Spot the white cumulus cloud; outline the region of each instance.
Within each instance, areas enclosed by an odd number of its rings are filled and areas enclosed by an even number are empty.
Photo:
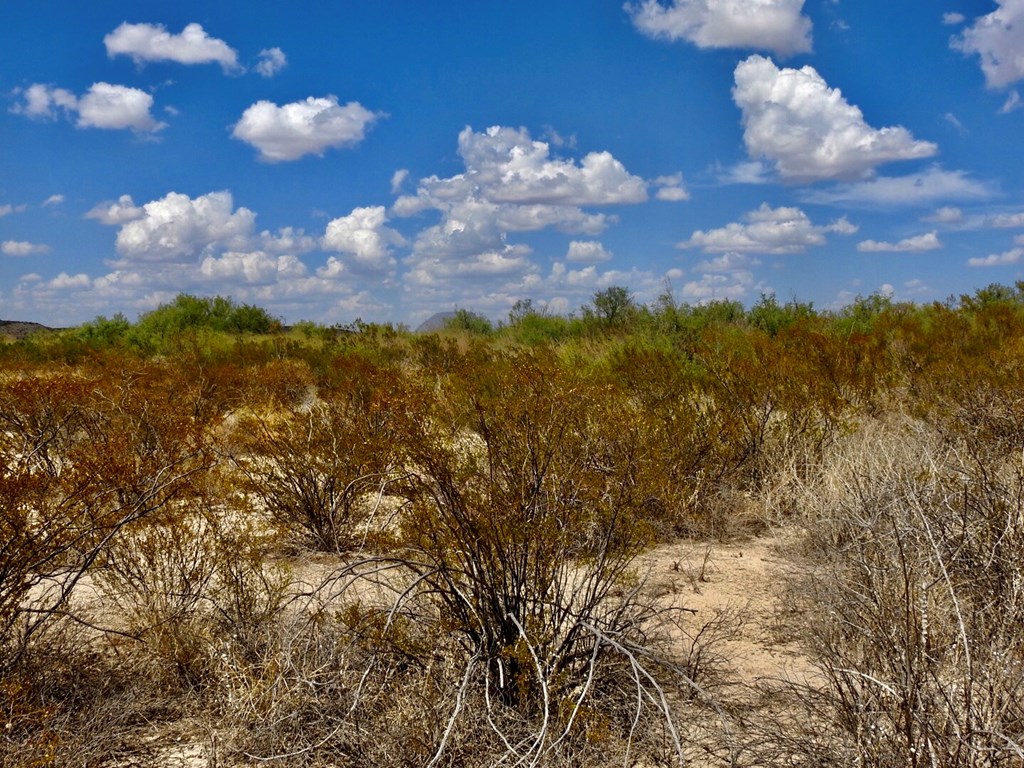
[[[385,225],[388,220],[384,206],[357,207],[347,216],[336,218],[328,223],[322,242],[322,247],[326,250],[349,254],[356,266],[371,270],[383,270],[394,266],[395,262],[391,249],[392,245],[405,245],[405,240],[399,233]]]
[[[0,244],[0,250],[4,255],[18,257],[48,253],[51,250],[49,246],[41,244],[37,244],[25,241],[20,241],[8,240]]]
[[[601,242],[595,241],[577,241],[575,240],[570,242],[567,252],[565,257],[567,261],[574,262],[597,263],[611,260],[613,256],[611,252],[607,250]]]
[[[24,212],[28,207],[25,205],[20,205],[16,206],[9,204],[0,205],[0,218],[16,213]]]
[[[749,48],[773,51],[782,56],[809,52],[812,46],[811,21],[801,13],[805,0],[673,0],[667,8],[657,0],[645,0],[637,5],[627,4],[626,8],[639,32],[651,37],[672,40],[683,39],[701,48]]]
[[[124,223],[117,234],[116,249],[127,261],[164,262],[184,261],[198,258],[207,249],[213,246],[239,250],[249,243],[254,226],[255,213],[243,207],[233,211],[233,198],[229,191],[207,193],[194,199],[183,194],[171,192],[163,198],[144,204],[142,216]]]
[[[714,258],[697,263],[694,268],[697,272],[726,272],[747,271],[751,268],[760,265],[761,261],[755,257],[735,252],[728,252]]]
[[[227,72],[240,70],[236,51],[222,40],[209,36],[199,23],[187,24],[180,34],[169,33],[163,25],[142,23],[138,24],[123,23],[112,32],[105,36],[104,41],[108,56],[128,55],[137,63],[157,61],[169,61],[186,64],[218,63]]]
[[[71,290],[88,289],[92,284],[92,280],[84,273],[79,273],[74,275],[70,275],[65,272],[62,272],[47,283],[48,288],[59,290]]]
[[[279,271],[279,259],[285,257],[275,257],[261,251],[249,252],[233,252],[229,251],[218,257],[206,256],[200,264],[199,273],[203,278],[216,282],[252,284],[269,284],[276,281]]]
[[[688,200],[690,196],[688,191],[684,186],[682,173],[677,173],[672,175],[660,176],[654,179],[652,183],[656,188],[656,192],[655,196],[659,200],[673,202]]]
[[[739,63],[735,69],[734,101],[741,108],[746,148],[751,158],[763,158],[771,162],[782,177],[789,180],[809,182],[826,179],[856,179],[869,176],[879,164],[928,157],[937,153],[936,144],[915,140],[908,130],[900,126],[875,129],[867,124],[860,109],[848,103],[838,89],[831,88],[813,67],[807,66],[797,69],[777,67],[770,59],[756,54]]]
[[[985,223],[989,226],[997,228],[1009,228],[1024,227],[1024,211],[1019,212],[995,214],[986,218]]]
[[[449,179],[428,178],[420,181],[421,192],[438,199],[465,198],[472,189],[480,189],[479,194],[490,201],[520,204],[572,205],[601,205],[642,202],[647,199],[646,183],[640,178],[629,174],[621,163],[606,151],[592,152],[585,155],[579,163],[572,160],[552,157],[548,142],[532,140],[526,129],[494,126],[479,134],[468,127],[459,134],[459,153],[466,165],[466,173]]]
[[[441,212],[441,221],[418,232],[408,260],[411,284],[433,288],[454,281],[472,280],[508,286],[511,279],[523,290],[524,280],[536,278],[539,269],[529,258],[529,249],[507,241],[508,234],[553,228],[568,233],[595,236],[617,219],[613,214],[589,212],[583,206],[604,206],[639,203],[648,200],[647,181],[628,172],[620,161],[606,151],[590,152],[578,160],[554,155],[548,142],[534,140],[526,129],[495,126],[478,133],[467,127],[460,133],[458,144],[465,171],[446,178],[432,176],[419,180],[415,194],[400,196],[390,210],[394,216],[408,217],[434,210]],[[673,184],[681,190],[682,176],[664,177],[659,185]]]
[[[370,111],[355,101],[341,106],[334,95],[321,98],[309,97],[305,100],[279,106],[269,101],[260,101],[247,108],[233,128],[232,136],[259,149],[261,159],[269,162],[292,161],[309,154],[322,156],[327,149],[352,146],[362,141],[368,128],[383,115]]]
[[[857,250],[861,252],[875,253],[880,252],[900,252],[905,253],[931,251],[942,247],[942,243],[935,231],[904,239],[894,243],[882,241],[866,240],[858,243]]]
[[[699,248],[708,253],[738,253],[786,254],[803,252],[807,247],[825,245],[827,233],[852,234],[858,230],[845,217],[824,226],[814,225],[803,211],[794,207],[772,208],[766,203],[756,210],[745,214],[743,222],[732,222],[721,228],[706,231],[696,230],[689,239],[678,244],[682,249]]]
[[[255,67],[256,72],[262,76],[267,78],[272,77],[284,69],[287,64],[287,58],[284,52],[277,47],[261,50],[259,56],[259,61]]]
[[[701,275],[700,279],[684,283],[680,291],[680,295],[682,299],[700,304],[712,301],[729,300],[740,300],[751,294],[756,288],[764,292],[764,287],[756,284],[754,276],[750,271],[739,270],[726,272],[709,272]]]
[[[993,254],[983,257],[978,257],[972,258],[967,261],[967,266],[974,267],[986,267],[1011,265],[1019,263],[1024,259],[1024,248],[1015,248],[1002,253]]]
[[[943,206],[936,210],[933,214],[923,217],[922,221],[945,224],[958,224],[964,220],[964,215],[962,209],[952,206]]]
[[[966,54],[979,56],[986,83],[991,88],[1001,88],[1024,79],[1024,0],[996,0],[998,8],[987,15],[976,18],[970,26],[951,40],[951,47]]]
[[[153,103],[152,95],[138,89],[100,82],[92,85],[87,93],[79,99],[77,109],[79,117],[76,126],[81,127],[91,127],[105,129],[130,129],[140,132],[153,132],[161,130],[167,125],[156,120],[150,113]]]
[[[122,195],[115,201],[106,201],[99,203],[85,214],[85,218],[94,219],[106,225],[117,226],[144,217],[145,213],[144,209],[135,205],[130,195]]]
[[[76,111],[78,100],[74,94],[66,89],[53,87],[48,85],[36,83],[31,85],[21,93],[24,99],[24,103],[13,108],[14,113],[40,119],[56,119],[58,115],[58,110]]]
[[[15,107],[15,112],[29,117],[43,119],[55,119],[61,113],[70,118],[77,114],[76,128],[130,129],[140,133],[154,133],[166,127],[166,123],[157,121],[152,115],[153,98],[149,93],[134,88],[97,81],[80,99],[68,90],[35,83],[24,91],[24,104]]]

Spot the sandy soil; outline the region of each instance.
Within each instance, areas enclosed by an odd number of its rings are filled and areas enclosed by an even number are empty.
[[[680,644],[684,656],[691,652],[695,642],[708,653],[697,679],[710,695],[728,708],[738,704],[741,708],[757,707],[755,685],[762,695],[767,687],[782,686],[786,680],[805,683],[813,679],[814,670],[808,658],[780,632],[778,618],[786,573],[797,567],[784,553],[791,536],[783,532],[735,543],[680,541],[660,546],[638,559],[639,571],[648,573],[648,587],[662,602],[684,608],[680,630],[672,634],[671,642]],[[214,732],[197,739],[195,731],[163,725],[149,736],[157,759],[111,763],[119,768],[154,765],[182,768],[204,768],[219,764],[217,736]],[[297,591],[312,593],[310,599],[330,601],[339,585],[323,588],[338,564],[333,556],[309,556],[295,575]],[[720,758],[690,760],[694,766],[723,765]],[[710,741],[722,740],[716,722],[707,725]],[[700,735],[702,726],[694,722],[695,735]]]
[[[717,655],[724,659],[722,672],[727,682],[765,686],[787,681],[806,683],[814,673],[810,662],[795,643],[786,641],[780,632],[778,619],[785,575],[797,566],[783,554],[791,535],[783,532],[736,543],[685,541],[662,545],[641,559],[649,569],[652,587],[659,593],[675,595],[677,603],[696,612],[683,625],[691,635],[719,616],[723,625],[717,633]]]

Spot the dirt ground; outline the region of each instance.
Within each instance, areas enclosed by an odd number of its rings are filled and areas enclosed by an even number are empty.
[[[718,655],[725,659],[723,672],[728,682],[764,686],[783,681],[808,682],[814,672],[810,662],[794,642],[786,641],[778,625],[785,575],[797,567],[785,554],[794,534],[782,531],[736,543],[709,542],[686,540],[662,545],[641,558],[642,566],[650,569],[651,586],[660,594],[674,595],[680,605],[695,612],[683,625],[692,633],[721,616],[723,625],[719,631]]]
[[[649,589],[667,604],[684,608],[681,630],[672,634],[671,642],[683,644],[684,656],[695,641],[707,645],[708,657],[700,671],[712,697],[751,704],[755,685],[762,691],[785,681],[808,682],[813,676],[813,666],[794,643],[786,642],[777,624],[785,574],[797,566],[784,554],[793,534],[778,532],[737,543],[727,543],[684,540],[662,545],[638,559],[639,572],[647,574]],[[206,768],[220,764],[216,733],[206,733],[200,740],[184,725],[171,735],[164,726],[157,737],[157,764],[171,768]],[[301,590],[317,590],[337,564],[334,558],[322,556],[311,557],[294,575]],[[127,761],[117,763],[117,768],[154,764]],[[721,765],[720,760],[708,760],[707,765]],[[698,760],[692,765],[706,765]]]

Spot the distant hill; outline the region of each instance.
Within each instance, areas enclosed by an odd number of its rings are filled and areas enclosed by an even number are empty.
[[[431,333],[444,330],[448,321],[456,317],[455,311],[448,311],[446,312],[440,312],[436,313],[423,322],[416,330],[416,333]]]
[[[14,321],[0,320],[0,337],[5,338],[18,340],[23,339],[35,333],[42,332],[51,332],[58,329],[51,328],[38,323],[21,321]]]

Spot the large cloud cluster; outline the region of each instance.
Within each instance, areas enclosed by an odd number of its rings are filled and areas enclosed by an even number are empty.
[[[799,69],[779,68],[769,59],[755,54],[736,66],[733,98],[742,111],[745,144],[751,157],[767,159],[784,179],[808,182],[826,179],[850,180],[867,177],[882,163],[928,157],[937,153],[936,144],[915,140],[908,130],[900,126],[875,129],[867,124],[860,109],[848,103],[838,89],[831,88],[813,67],[805,66]]]
[[[530,258],[531,248],[507,242],[510,234],[553,228],[566,233],[598,235],[615,217],[583,208],[633,204],[648,200],[647,181],[630,173],[610,152],[590,152],[578,161],[552,155],[550,143],[533,139],[526,129],[496,126],[479,133],[468,127],[459,134],[458,149],[465,171],[445,179],[434,175],[420,180],[416,193],[399,197],[391,211],[397,217],[410,217],[431,209],[441,212],[441,221],[420,231],[412,244],[407,281],[414,290],[461,286],[472,294],[483,280],[503,291],[523,290],[539,278],[539,268]],[[578,245],[569,253],[575,258],[600,258],[607,254],[591,245]],[[672,177],[672,186],[682,191],[681,178]]]
[[[255,223],[255,214],[245,207],[234,210],[231,192],[222,191],[207,194],[193,199],[184,194],[173,192],[142,206],[142,215],[123,223],[116,239],[116,249],[124,259],[132,261],[174,261],[193,260],[213,248],[244,248],[251,238]],[[115,214],[110,220],[118,219]]]

